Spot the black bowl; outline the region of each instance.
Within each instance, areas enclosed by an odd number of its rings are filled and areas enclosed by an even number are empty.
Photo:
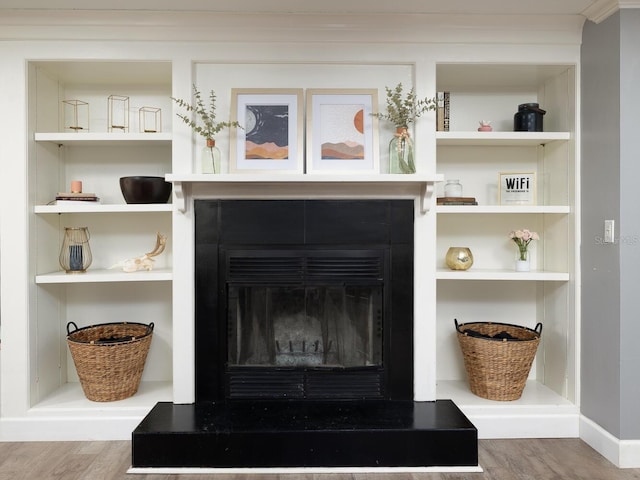
[[[131,176],[120,178],[120,187],[125,200],[127,204],[142,204],[167,203],[171,194],[172,188],[172,184],[164,180],[164,177],[146,176]]]

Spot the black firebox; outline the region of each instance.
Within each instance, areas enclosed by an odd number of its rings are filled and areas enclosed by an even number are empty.
[[[195,200],[196,269],[196,402],[255,399],[336,400],[359,399],[413,400],[413,200]]]

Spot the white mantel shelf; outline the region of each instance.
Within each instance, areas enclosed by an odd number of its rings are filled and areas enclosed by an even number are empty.
[[[224,187],[251,186],[254,190],[263,187],[286,187],[303,190],[306,197],[324,191],[330,191],[341,198],[361,196],[360,191],[351,193],[355,187],[365,188],[372,193],[366,195],[371,198],[385,198],[400,191],[409,196],[420,196],[420,210],[423,215],[430,210],[436,182],[443,182],[444,176],[440,174],[431,175],[423,174],[325,174],[321,175],[311,174],[268,174],[223,174],[219,175],[203,174],[169,174],[165,176],[166,180],[173,183],[176,208],[182,212],[186,211],[185,191],[189,189],[191,185],[202,184]]]

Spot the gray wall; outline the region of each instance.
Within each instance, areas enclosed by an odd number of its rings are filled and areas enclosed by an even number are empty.
[[[620,327],[621,349],[620,369],[621,403],[620,439],[640,439],[640,413],[638,409],[640,402],[640,208],[638,179],[640,179],[640,9],[626,9],[621,11],[620,26],[621,37],[620,86],[621,105],[620,110],[620,298]]]
[[[640,439],[640,418],[637,408],[640,403],[640,284],[640,217],[636,195],[640,194],[636,180],[640,175],[640,72],[639,66],[640,46],[640,10],[622,10],[600,24],[586,23],[583,32],[581,84],[581,100],[582,144],[581,148],[582,244],[581,251],[582,289],[581,412],[619,439]],[[616,244],[603,244],[604,219],[616,220]]]

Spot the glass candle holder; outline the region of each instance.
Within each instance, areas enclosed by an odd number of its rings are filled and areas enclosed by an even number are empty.
[[[66,273],[85,273],[92,261],[92,256],[89,244],[89,232],[87,227],[65,227],[64,239],[59,258],[59,263]]]
[[[80,132],[89,132],[89,103],[79,100],[64,100],[62,101],[64,108],[64,125],[65,131]]]
[[[156,107],[150,107],[144,106],[139,109],[139,125],[140,133],[156,133],[161,132],[162,122],[162,118],[161,109]]]
[[[108,132],[129,132],[129,97],[120,95],[110,95],[108,98]]]
[[[445,197],[462,197],[462,186],[459,181],[460,180],[454,179],[447,180],[444,189]]]

